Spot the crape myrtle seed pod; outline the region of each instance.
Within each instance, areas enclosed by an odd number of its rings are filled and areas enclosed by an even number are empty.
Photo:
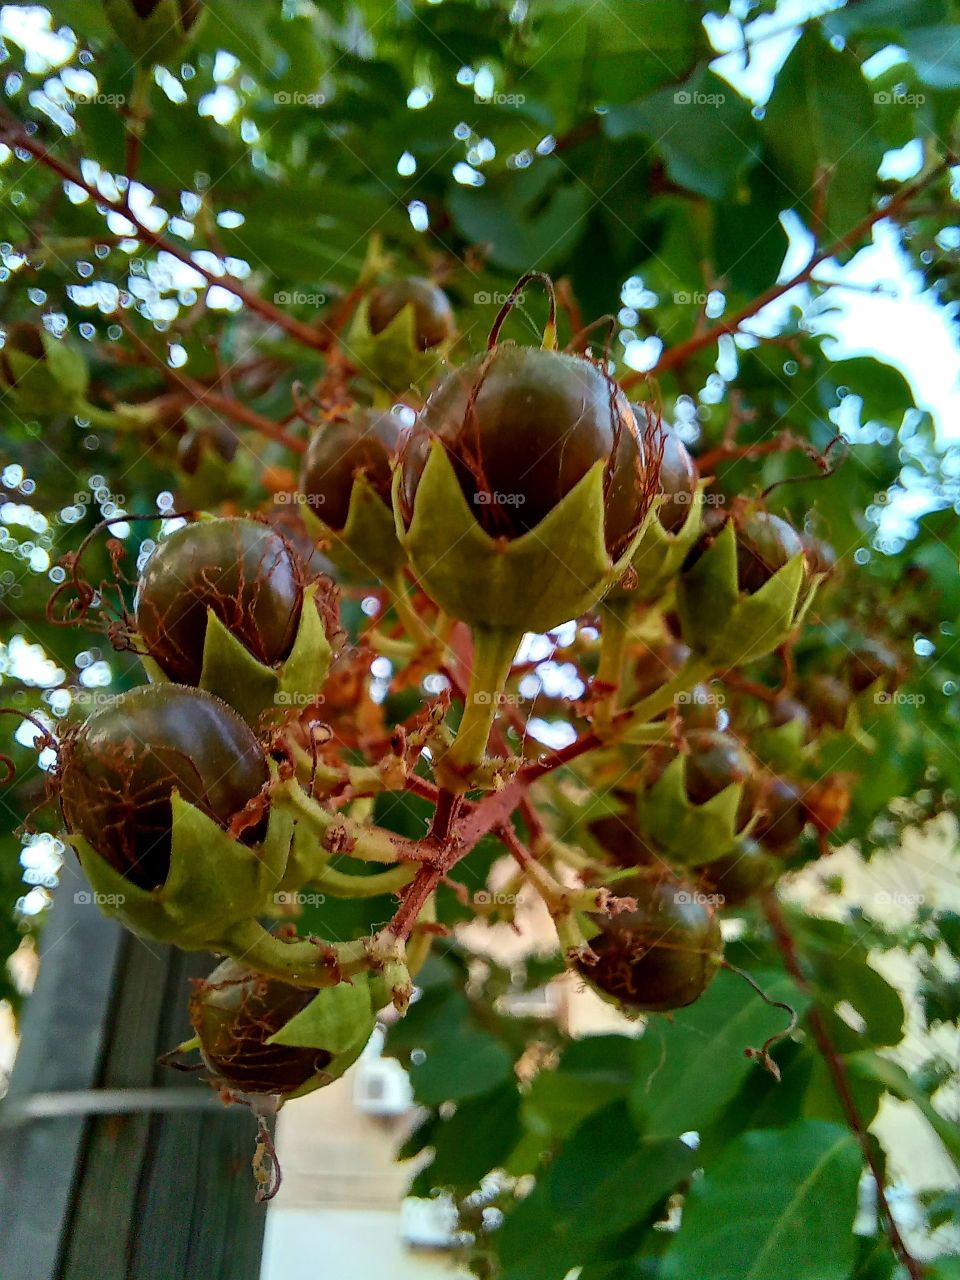
[[[742,837],[731,852],[699,868],[702,891],[720,898],[722,906],[726,907],[742,905],[774,883],[781,869],[776,859],[766,852],[758,841],[749,837]]]
[[[368,320],[371,331],[374,335],[380,334],[406,307],[412,307],[414,320],[413,331],[415,345],[419,351],[427,351],[449,340],[454,330],[454,319],[449,300],[441,288],[424,277],[403,277],[376,286],[369,295]]]
[[[80,835],[119,875],[147,891],[163,885],[170,869],[173,828],[172,792],[224,828],[256,797],[269,778],[266,757],[251,730],[225,703],[202,691],[178,685],[144,686],[120,695],[71,730],[61,746],[59,773],[61,811],[68,832]],[[245,836],[248,844],[263,834],[260,827]]]
[[[768,512],[756,511],[737,525],[737,565],[740,590],[748,594],[755,593],[795,556],[803,553],[803,545],[799,536],[786,521]]]
[[[503,343],[451,372],[430,395],[404,448],[395,496],[399,530],[418,578],[441,607],[462,620],[521,629],[545,630],[590,608],[619,575],[616,568],[640,529],[656,490],[656,468],[647,455],[628,402],[604,370],[587,358]]]
[[[800,539],[786,521],[761,510],[739,510],[716,530],[707,530],[689,553],[677,581],[677,604],[683,640],[715,667],[725,669],[762,657],[783,643],[803,618],[811,602],[817,580],[810,580]]]
[[[704,495],[695,464],[676,432],[666,426],[652,410],[641,404],[633,404],[633,409],[647,453],[658,460],[658,501],[655,505],[656,516],[647,521],[633,555],[630,569],[610,594],[612,598],[622,595],[651,604],[666,592],[700,533],[704,510]]]
[[[749,822],[753,812],[751,785],[756,766],[751,753],[729,734],[705,729],[688,732],[683,753],[665,745],[651,750],[644,761],[643,784],[637,793],[637,822],[642,836],[657,845],[673,865],[692,865],[703,861],[708,850],[711,857],[719,857],[729,850]]]
[[[674,430],[665,429],[660,474],[660,491],[664,498],[657,508],[657,518],[662,526],[670,533],[677,534],[689,517],[697,490],[699,478],[696,466],[687,448]]]
[[[755,789],[754,806],[757,817],[750,833],[756,840],[768,849],[781,854],[802,835],[807,819],[803,788],[789,779],[775,775],[768,775],[760,780]]]
[[[346,417],[322,424],[312,435],[302,464],[299,487],[304,499],[304,519],[315,536],[328,542],[330,556],[349,574],[366,580],[394,578],[407,557],[397,538],[392,506],[393,467],[406,431],[398,413],[356,406]]]
[[[889,693],[896,689],[902,677],[901,667],[897,655],[886,645],[879,641],[870,640],[853,648],[845,657],[844,668],[847,679],[854,694],[859,694],[876,685],[879,691]]]
[[[684,1007],[698,999],[709,985],[722,960],[722,936],[714,908],[691,882],[656,873],[617,883],[617,893],[635,898],[636,910],[616,915],[590,915],[598,932],[588,940],[597,961],[577,960],[577,969],[592,987],[630,1009],[645,1011],[667,1011]]]
[[[377,285],[362,300],[355,313],[345,344],[347,357],[360,371],[385,390],[402,392],[434,372],[455,337],[455,323],[450,303],[442,289],[431,281],[418,277],[403,277]]]
[[[225,518],[200,521],[183,526],[158,544],[145,567],[138,584],[135,607],[137,629],[148,653],[169,679],[194,686],[200,682],[209,609],[259,661],[272,667],[290,653],[300,617],[304,585],[301,567],[285,539],[265,525],[246,519]]]
[[[265,710],[290,704],[294,697],[305,700],[319,692],[331,658],[331,641],[339,636],[337,594],[332,582],[320,575],[311,582],[301,558],[281,532],[253,519],[230,518],[202,519],[180,528],[160,543],[142,572],[135,600],[135,624],[149,678],[197,685],[226,699],[253,725]]]
[[[333,1055],[327,1050],[298,1046],[270,1045],[269,1038],[309,1004],[316,992],[258,974],[232,958],[221,963],[206,980],[195,982],[190,1001],[190,1018],[198,1038],[204,1063],[214,1079],[242,1093],[285,1095],[297,1090],[331,1063]]]
[[[804,531],[800,536],[807,562],[809,572],[812,577],[828,578],[836,568],[838,558],[835,548],[827,541]]]
[[[802,686],[803,701],[808,708],[815,725],[819,727],[826,726],[842,730],[846,724],[852,701],[850,689],[845,683],[836,677],[823,673],[811,675]]]

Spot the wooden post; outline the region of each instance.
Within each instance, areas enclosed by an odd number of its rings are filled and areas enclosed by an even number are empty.
[[[22,1043],[7,1096],[0,1105],[0,1222],[4,1223],[3,1280],[258,1280],[265,1212],[255,1201],[250,1165],[255,1140],[255,1120],[244,1107],[224,1107],[205,1083],[157,1065],[156,1057],[190,1035],[186,1012],[189,978],[207,975],[214,958],[141,941],[100,915],[81,882],[71,877],[62,884],[42,935],[39,980],[24,1014]]]

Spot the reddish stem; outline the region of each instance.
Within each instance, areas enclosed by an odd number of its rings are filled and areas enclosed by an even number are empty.
[[[813,256],[804,268],[788,279],[770,287],[728,318],[666,351],[652,370],[646,372],[634,371],[621,380],[621,386],[626,390],[638,383],[660,375],[684,363],[699,351],[716,343],[723,336],[735,333],[745,321],[797,286],[808,281],[818,266],[855,245],[873,226],[897,213],[916,196],[944,174],[956,160],[950,157],[917,181],[903,187],[883,206],[873,210],[840,238]]]
[[[912,1256],[900,1232],[886,1196],[884,1175],[857,1107],[843,1061],[831,1039],[822,1013],[815,1003],[811,1003],[806,1016],[819,1051],[824,1060],[849,1126],[858,1141],[877,1188],[878,1204],[885,1222],[890,1243],[912,1280],[924,1280],[925,1270],[921,1263]],[[811,995],[810,986],[801,966],[794,941],[773,891],[768,891],[764,899],[764,910],[787,970],[801,991]]]

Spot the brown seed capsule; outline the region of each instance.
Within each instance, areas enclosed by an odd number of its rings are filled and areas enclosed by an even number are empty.
[[[142,889],[154,889],[165,882],[170,864],[172,834],[172,790],[225,828],[269,780],[266,758],[254,734],[228,705],[207,693],[187,686],[160,684],[143,686],[118,696],[67,735],[60,749],[60,804],[67,831],[81,836],[117,871]],[[259,828],[245,837],[253,843],[263,832]]]
[[[408,525],[412,517],[417,490],[433,443],[439,439],[447,450],[464,495],[479,524],[493,537],[518,538],[537,526],[598,462],[604,465],[606,547],[614,560],[623,552],[645,515],[655,490],[655,465],[647,458],[632,410],[622,392],[600,367],[584,358],[541,349],[504,344],[473,358],[447,376],[431,394],[414,427],[402,459],[401,510]]]
[[[392,467],[399,452],[404,432],[403,424],[396,414],[357,406],[346,420],[324,424],[312,435],[302,466],[299,486],[312,510],[324,523],[336,532],[342,531],[347,522],[354,480],[362,474],[387,506],[391,506]]]
[[[170,679],[186,684],[198,685],[201,677],[208,610],[261,662],[272,667],[289,655],[298,628],[304,589],[304,569],[284,537],[266,526],[250,519],[227,518],[201,521],[182,527],[160,543],[146,565],[139,582],[135,606],[137,630],[148,653]]]
[[[246,1094],[286,1095],[299,1089],[332,1061],[333,1055],[323,1049],[267,1044],[269,1038],[278,1032],[317,995],[316,991],[304,989],[256,973],[231,958],[220,964],[205,981],[196,982],[190,1001],[190,1019],[199,1040],[203,1061],[216,1081]]]
[[[634,1010],[663,1011],[684,1007],[694,1002],[706,990],[722,959],[722,936],[714,910],[693,884],[667,876],[651,876],[618,883],[616,892],[636,898],[636,910],[614,916],[598,915],[591,917],[600,931],[589,943],[597,962],[577,961],[578,970],[595,987]]]
[[[383,331],[405,306],[412,304],[414,309],[414,342],[420,351],[430,350],[450,338],[454,330],[454,317],[447,295],[430,280],[419,277],[404,277],[375,287],[370,294],[367,314],[370,331],[375,335]]]
[[[756,510],[736,526],[738,579],[740,590],[750,594],[755,593],[780,569],[804,549],[799,536],[785,520],[766,512]]]

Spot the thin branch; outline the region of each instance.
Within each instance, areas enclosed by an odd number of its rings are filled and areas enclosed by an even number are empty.
[[[123,217],[135,228],[136,238],[160,251],[168,253],[199,274],[210,284],[220,286],[240,299],[248,309],[281,329],[303,345],[315,350],[327,350],[331,344],[333,335],[306,324],[280,310],[258,294],[248,290],[228,275],[218,275],[198,263],[189,251],[146,226],[133,212],[124,201],[111,199],[103,195],[96,186],[85,179],[80,171],[61,160],[39,141],[26,132],[20,122],[9,116],[0,120],[0,136],[10,147],[23,149],[62,179],[85,191],[95,203]]]
[[[884,1175],[857,1107],[842,1058],[830,1038],[826,1023],[819,1008],[813,1002],[807,1012],[807,1019],[819,1051],[829,1071],[837,1096],[851,1129],[858,1141],[877,1188],[878,1204],[885,1222],[890,1243],[912,1280],[924,1280],[924,1267],[911,1254],[902,1236],[887,1199]],[[773,891],[768,891],[764,900],[764,910],[787,970],[801,991],[810,995],[810,986],[801,966],[794,941]]]
[[[904,186],[884,205],[873,210],[839,239],[813,256],[804,268],[788,279],[771,286],[731,316],[692,338],[665,351],[656,365],[648,372],[634,371],[621,380],[621,386],[626,390],[640,382],[660,375],[684,363],[699,351],[716,343],[723,336],[735,333],[745,321],[794,288],[808,281],[818,266],[856,244],[875,224],[889,218],[902,209],[917,195],[948,171],[955,158],[950,157],[921,178]]]

